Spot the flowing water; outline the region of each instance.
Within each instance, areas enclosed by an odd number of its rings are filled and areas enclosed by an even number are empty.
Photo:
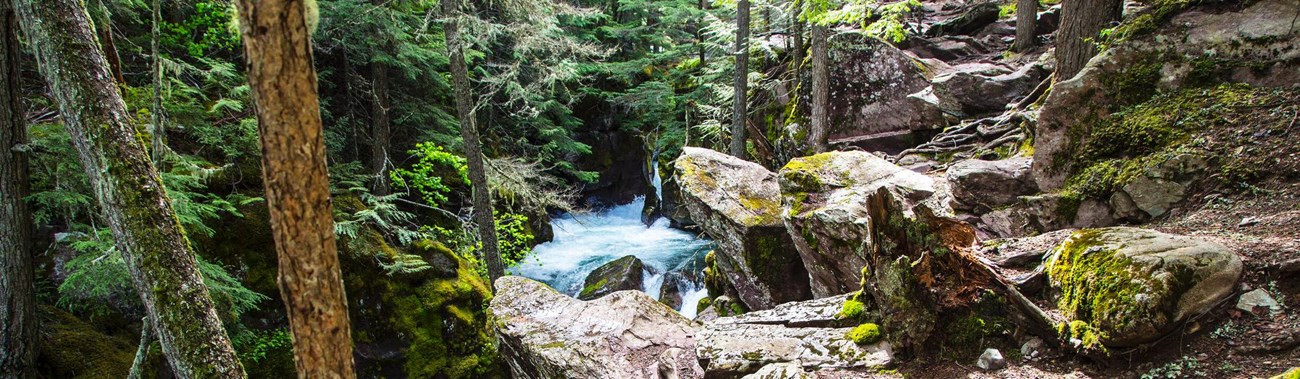
[[[707,294],[699,281],[685,278],[702,278],[704,256],[712,247],[712,242],[685,231],[670,228],[668,219],[660,218],[648,227],[641,222],[641,213],[645,199],[639,198],[631,203],[600,211],[565,214],[551,221],[556,235],[553,241],[536,246],[532,255],[511,271],[515,274],[541,281],[566,294],[575,295],[582,289],[586,276],[601,265],[631,254],[642,260],[646,268],[643,290],[658,300],[666,273],[677,272],[683,274],[668,276],[677,279],[683,300],[680,312],[689,319],[695,317],[696,303]]]

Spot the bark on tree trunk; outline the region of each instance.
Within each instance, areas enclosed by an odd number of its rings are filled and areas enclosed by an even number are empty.
[[[1035,46],[1038,0],[1017,0],[1016,7],[1016,36],[1013,49],[1018,52],[1025,52]]]
[[[153,127],[153,144],[152,149],[154,167],[161,167],[164,147],[165,128],[163,124],[161,92],[163,77],[159,44],[161,24],[160,0],[153,0],[152,5],[152,23],[151,40],[153,101],[151,113],[151,119]]]
[[[15,13],[9,1],[0,5],[0,108],[0,378],[19,379],[33,378],[35,374],[34,359],[36,354],[37,328],[34,277],[31,250],[31,229],[33,220],[25,199],[28,189],[26,121],[21,105],[19,48]]]
[[[239,0],[240,24],[248,62],[249,80],[257,110],[263,159],[263,173],[279,268],[278,284],[287,310],[293,339],[295,362],[300,378],[355,378],[349,317],[335,239],[316,75],[314,68],[304,0]]]
[[[814,153],[822,153],[828,151],[829,125],[828,107],[829,103],[829,61],[827,41],[829,37],[828,26],[813,25],[812,35],[812,117],[809,137]]]
[[[378,195],[387,195],[389,191],[388,181],[386,169],[387,165],[391,123],[388,111],[389,104],[388,97],[388,77],[386,67],[378,63],[370,63],[373,85],[372,107],[373,111],[372,129],[371,166],[376,178],[374,184],[373,192]]]
[[[1057,64],[1056,79],[1062,81],[1072,79],[1097,52],[1095,42],[1099,38],[1100,31],[1110,26],[1112,22],[1120,20],[1123,2],[1118,0],[1069,0],[1062,3],[1061,26],[1058,32],[1056,55]]]
[[[747,0],[737,0],[737,31],[734,49],[736,59],[734,81],[733,123],[731,130],[730,152],[733,156],[746,160],[746,139],[747,103],[748,45],[750,27],[749,22],[750,7]]]
[[[101,47],[107,60],[109,70],[113,76],[114,81],[121,86],[126,84],[122,70],[120,59],[112,33],[111,15],[102,0],[94,0],[94,3],[87,5],[93,9],[93,19],[96,31],[101,41]]]
[[[463,50],[458,18],[460,14],[455,1],[442,1],[443,14],[446,19],[444,26],[445,38],[450,57],[450,66],[457,111],[472,190],[474,218],[479,230],[480,239],[482,243],[481,256],[487,267],[489,278],[493,283],[504,275],[504,266],[500,256],[493,211],[492,201],[487,180],[480,138],[474,120],[467,67]]]
[[[79,0],[16,0],[17,11],[24,31],[68,129],[97,200],[110,227],[145,307],[147,316],[154,320],[159,341],[172,369],[180,378],[241,378],[245,375],[215,310],[207,288],[199,274],[195,257],[143,144],[139,139],[118,89],[111,76],[86,11]]]
[[[804,27],[805,23],[800,19],[803,6],[802,0],[796,0],[792,6],[791,18],[792,34],[791,63],[791,68],[793,75],[793,83],[792,87],[794,95],[791,100],[795,102],[795,114],[800,117],[806,114],[803,105],[806,101],[806,96],[809,90],[804,86],[803,71],[803,66],[806,50],[804,40]]]

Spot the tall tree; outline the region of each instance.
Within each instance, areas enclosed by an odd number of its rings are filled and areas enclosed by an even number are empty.
[[[213,302],[197,268],[197,262],[159,177],[134,126],[99,45],[81,0],[14,0],[21,24],[74,143],[94,194],[125,261],[149,318],[153,321],[164,354],[177,376],[187,378],[243,378],[244,373],[214,308]]]
[[[249,81],[257,108],[263,160],[263,174],[279,266],[278,282],[289,317],[296,367],[301,378],[355,378],[350,324],[335,239],[316,74],[314,70],[307,7],[310,0],[238,0],[240,23],[248,63]]]
[[[162,90],[163,77],[161,51],[159,47],[161,26],[161,13],[160,0],[153,0],[152,5],[151,48],[151,78],[153,86],[153,101],[150,114],[153,127],[152,152],[155,166],[161,165],[163,154],[165,129],[163,124]]]
[[[372,84],[372,126],[371,167],[375,175],[375,181],[373,185],[373,193],[380,195],[387,195],[389,191],[387,173],[388,152],[390,143],[391,127],[389,112],[388,86],[389,82],[387,68],[381,63],[373,61],[370,65]]]
[[[113,76],[114,80],[120,85],[126,84],[122,69],[122,65],[113,34],[111,14],[103,0],[91,0],[87,2],[94,26],[100,40],[104,55],[107,60],[109,70]]]
[[[811,125],[809,134],[810,144],[815,154],[829,151],[829,116],[828,112],[829,102],[829,53],[828,48],[829,26],[814,23],[812,29],[812,52],[812,74]]]
[[[442,0],[442,6],[446,44],[449,53],[454,95],[457,113],[472,190],[472,198],[474,218],[477,225],[482,246],[480,253],[487,267],[489,278],[494,282],[504,275],[504,265],[500,256],[495,224],[491,195],[486,173],[480,138],[473,114],[473,102],[461,34],[459,20],[461,13],[458,6],[460,1],[450,0]]]
[[[22,111],[19,81],[21,77],[16,18],[11,2],[5,1],[0,6],[0,378],[24,379],[34,377],[37,328],[35,294],[31,249],[32,216],[25,200],[28,194],[28,172],[26,150],[26,122]]]
[[[800,116],[806,115],[803,101],[808,89],[804,85],[803,70],[806,51],[804,34],[805,24],[802,18],[803,0],[793,0],[791,4],[791,14],[790,21],[792,29],[791,62],[791,67],[793,79],[791,101],[795,102],[794,107],[796,114]]]
[[[749,56],[748,52],[750,25],[750,8],[748,0],[737,0],[737,26],[735,46],[735,65],[733,117],[731,132],[730,154],[745,160],[746,146],[747,99],[748,88],[747,81]]]
[[[1058,32],[1056,53],[1057,67],[1056,76],[1057,80],[1067,80],[1075,76],[1097,52],[1095,42],[1100,36],[1100,32],[1121,17],[1123,1],[1119,0],[1069,0],[1062,3],[1061,26]]]
[[[1018,52],[1025,52],[1032,48],[1035,44],[1038,4],[1038,0],[1017,0],[1016,5],[1016,34],[1013,49]]]

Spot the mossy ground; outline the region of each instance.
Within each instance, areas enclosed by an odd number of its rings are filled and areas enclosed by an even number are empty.
[[[860,345],[872,344],[878,342],[882,339],[882,335],[879,325],[872,323],[863,323],[846,333],[845,338],[850,340]]]

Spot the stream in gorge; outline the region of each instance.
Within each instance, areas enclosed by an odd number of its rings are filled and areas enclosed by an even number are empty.
[[[665,277],[673,278],[677,283],[682,299],[682,308],[677,310],[686,318],[694,318],[698,301],[708,295],[702,284],[705,254],[714,247],[712,241],[682,230],[671,228],[669,220],[660,217],[647,227],[640,219],[645,198],[638,198],[631,203],[602,210],[564,214],[553,219],[554,240],[534,247],[533,253],[511,271],[515,274],[543,282],[568,295],[574,296],[581,291],[586,277],[599,266],[628,255],[637,256],[646,268],[641,290],[658,300]],[[660,184],[657,175],[653,182],[658,193]],[[670,273],[679,273],[682,275],[666,275]]]

